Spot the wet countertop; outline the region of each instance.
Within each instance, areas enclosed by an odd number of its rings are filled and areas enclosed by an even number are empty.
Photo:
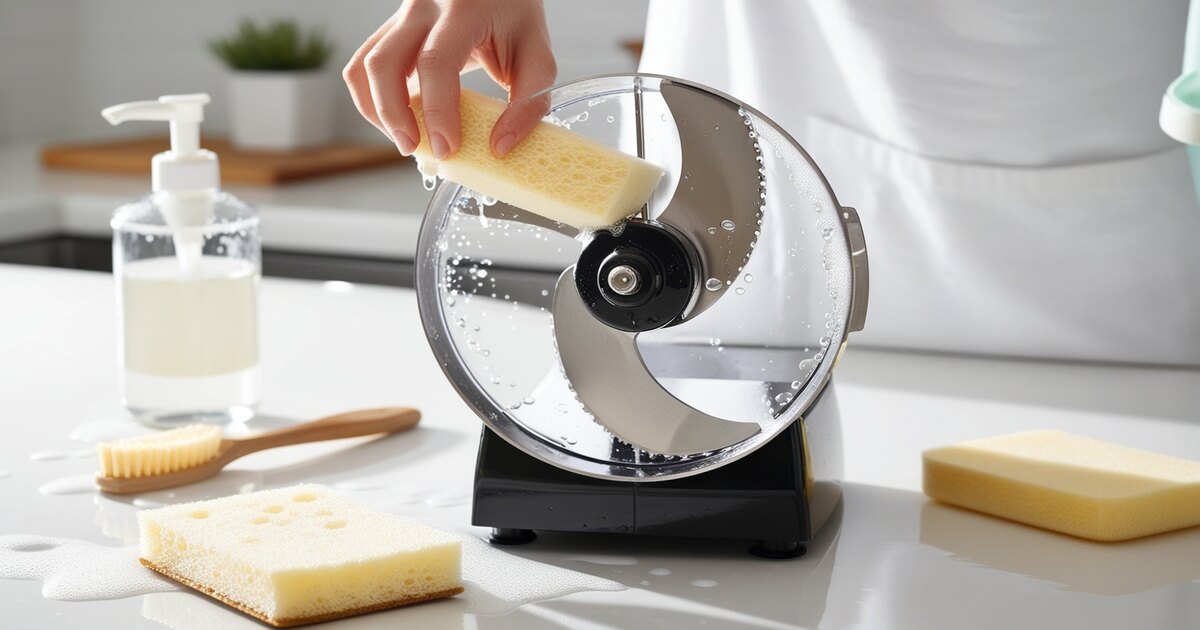
[[[1114,545],[1090,543],[929,502],[920,492],[920,451],[932,446],[1030,428],[1055,428],[1200,460],[1200,371],[969,358],[850,348],[836,373],[845,434],[846,477],[843,507],[801,559],[779,562],[754,559],[738,543],[648,540],[621,537],[544,534],[533,544],[503,552],[603,580],[625,590],[589,590],[508,608],[447,600],[327,624],[331,628],[788,628],[1193,628],[1200,625],[1200,528]],[[93,440],[131,429],[118,400],[111,278],[103,274],[0,265],[0,406],[5,434],[0,440],[0,535],[25,534],[83,541],[110,551],[136,543],[136,512],[143,507],[303,482],[325,483],[367,503],[454,529],[469,528],[469,494],[479,422],[440,374],[422,336],[412,291],[358,285],[265,279],[262,292],[263,426],[357,408],[405,403],[423,409],[420,428],[397,436],[291,447],[246,457],[214,480],[132,499],[101,496],[86,488]],[[127,628],[263,628],[238,613],[189,592],[164,592],[98,601],[60,601],[42,596],[56,590],[35,580],[0,580],[4,628],[114,627]]]

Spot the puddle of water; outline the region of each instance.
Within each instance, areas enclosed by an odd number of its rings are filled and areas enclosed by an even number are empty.
[[[424,500],[424,504],[434,507],[453,507],[467,504],[471,499],[470,493],[448,493],[434,495],[429,497]]]
[[[62,478],[48,482],[39,487],[38,492],[44,495],[66,495],[90,493],[95,489],[95,479],[94,474],[86,474]]]
[[[48,599],[67,601],[85,601],[115,599],[151,593],[182,590],[182,587],[141,566],[137,560],[139,550],[135,547],[108,547],[88,542],[32,535],[0,535],[0,578],[10,579],[37,580],[42,582],[42,596]]]
[[[354,491],[365,491],[387,489],[393,485],[382,480],[362,479],[358,480],[349,480],[336,482],[330,485],[330,487],[337,490]]]
[[[65,459],[69,457],[69,454],[65,452],[56,450],[46,450],[32,453],[29,455],[29,459],[35,461],[52,461]]]
[[[634,557],[626,556],[588,555],[582,555],[580,556],[573,556],[566,559],[599,565],[616,566],[630,566],[638,564],[638,560]]]

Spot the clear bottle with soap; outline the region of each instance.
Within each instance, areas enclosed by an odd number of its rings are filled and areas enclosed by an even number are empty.
[[[172,147],[152,159],[152,194],[118,208],[113,214],[113,267],[117,288],[119,350],[123,404],[140,422],[159,427],[173,427],[197,422],[223,424],[248,421],[261,397],[261,371],[259,358],[258,313],[261,258],[258,216],[252,207],[220,189],[217,155],[199,147],[199,129],[207,94],[164,96],[157,100],[121,104],[104,109],[103,115],[113,125],[128,121],[169,121]]]

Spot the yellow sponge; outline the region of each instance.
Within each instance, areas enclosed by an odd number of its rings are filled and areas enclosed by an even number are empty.
[[[1024,523],[1096,541],[1120,541],[1200,525],[1200,463],[1056,431],[1042,430],[1005,435],[929,450],[924,453],[924,492],[934,499]]]
[[[281,627],[313,623],[462,593],[460,571],[461,543],[454,536],[361,504],[316,485],[301,485],[139,512],[140,563],[269,623]]]
[[[490,138],[493,125],[507,106],[504,102],[464,89],[461,93],[460,112],[462,127],[460,148],[445,160],[438,161],[433,157],[424,125],[420,99],[415,97],[412,106],[421,126],[421,141],[414,154],[424,174],[439,176],[511,205],[562,223],[584,229],[611,226],[638,211],[647,200],[664,172],[661,168],[548,122],[542,122],[504,158],[498,158],[491,151]]]

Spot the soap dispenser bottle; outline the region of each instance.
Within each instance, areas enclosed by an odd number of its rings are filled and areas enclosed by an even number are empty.
[[[113,267],[117,288],[119,350],[123,400],[127,409],[142,422],[163,428],[199,422],[217,424],[244,422],[252,416],[261,394],[258,330],[258,299],[261,270],[259,219],[251,206],[220,190],[218,159],[213,152],[200,148],[199,128],[209,96],[205,94],[163,96],[155,101],[132,102],[105,108],[101,114],[113,125],[128,121],[166,121],[170,127],[171,149],[152,158],[152,193],[118,208],[113,214]]]

